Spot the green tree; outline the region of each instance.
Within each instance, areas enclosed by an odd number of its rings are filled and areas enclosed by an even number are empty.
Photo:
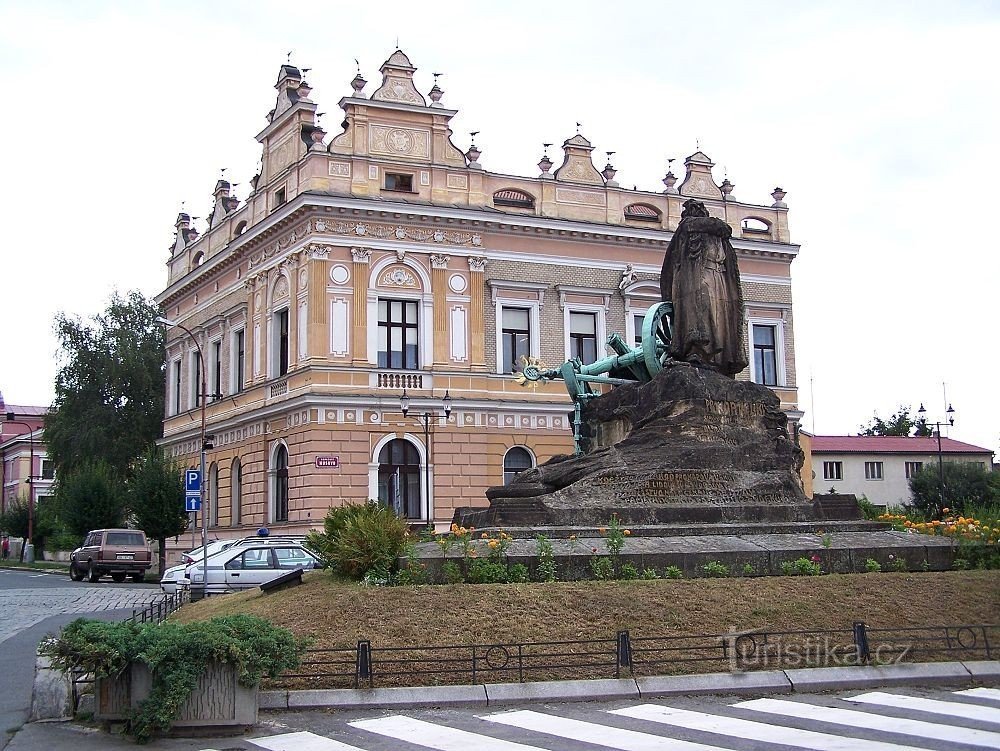
[[[20,497],[7,503],[6,510],[0,516],[0,529],[12,537],[26,538],[28,533],[28,504],[26,498]],[[19,560],[23,560],[23,544]]]
[[[978,505],[1000,502],[1000,473],[989,472],[977,465],[952,462],[944,462],[943,467],[944,484],[942,489],[938,465],[926,465],[909,480],[914,506],[929,517],[940,518],[943,513],[943,508],[949,508],[951,513],[959,514],[963,513],[967,505],[974,504]]]
[[[78,465],[71,471],[59,474],[56,489],[56,500],[59,516],[67,531],[81,539],[92,529],[122,527],[125,519],[126,507],[126,496],[125,487],[119,472],[104,461],[94,461]]]
[[[159,448],[152,446],[137,460],[128,484],[128,506],[137,526],[158,543],[158,570],[162,573],[165,569],[166,549],[166,538],[181,534],[187,528],[187,515],[185,511],[183,470],[164,455]]]
[[[68,473],[94,458],[100,458],[122,476],[127,476],[134,460],[162,435],[165,389],[162,327],[154,322],[159,309],[137,291],[123,295],[114,293],[105,311],[88,321],[61,313],[56,316],[55,327],[60,343],[60,367],[56,377],[53,409],[45,418],[44,436],[48,452],[59,473]]]
[[[901,405],[896,412],[886,419],[882,419],[877,412],[873,414],[872,420],[866,425],[861,425],[859,435],[874,436],[930,436],[932,432],[925,422],[915,417],[911,417],[909,405]]]

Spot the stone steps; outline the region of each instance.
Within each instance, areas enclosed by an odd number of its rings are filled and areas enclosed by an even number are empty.
[[[721,536],[771,534],[815,534],[845,532],[867,532],[891,530],[891,523],[849,520],[843,521],[766,522],[762,523],[743,522],[725,523],[690,523],[639,525],[627,526],[632,537]],[[507,526],[488,524],[482,527],[473,525],[477,533],[497,534],[501,530],[516,539],[535,539],[540,533],[551,539],[565,539],[571,536],[601,538],[600,527],[606,525],[571,525],[538,527],[534,526]]]

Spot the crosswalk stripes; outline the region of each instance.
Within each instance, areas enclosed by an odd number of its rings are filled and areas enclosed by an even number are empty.
[[[382,749],[386,738],[404,742],[410,747],[446,751],[549,751],[568,741],[621,751],[727,751],[750,744],[759,751],[792,746],[813,751],[925,751],[942,745],[1000,749],[1000,706],[1000,690],[981,688],[953,692],[955,701],[880,692],[874,692],[816,703],[810,701],[768,698],[737,702],[716,712],[676,708],[662,704],[646,703],[587,714],[585,719],[561,716],[556,709],[500,711],[483,715],[467,714],[472,730],[453,727],[446,721],[430,721],[402,714],[346,722],[353,732],[347,743],[310,732],[297,732],[247,739],[250,744],[267,751],[369,751],[373,743]],[[898,708],[918,712],[922,719],[900,718]],[[640,729],[620,727],[629,720],[638,720]],[[805,723],[816,723],[821,729],[802,729]],[[831,726],[843,727],[844,736],[830,730]],[[969,719],[980,723],[976,729],[967,727]],[[602,716],[609,720],[614,716],[618,724],[600,721]],[[516,741],[504,738],[516,732]],[[800,727],[792,727],[782,722],[793,722]],[[581,717],[579,710],[567,712]]]
[[[970,689],[962,690],[954,692],[956,695],[984,699],[994,702],[1000,703],[1000,689],[979,687]]]
[[[994,708],[977,705],[890,694],[882,692],[871,692],[847,698],[848,701],[864,703],[943,715],[1000,724],[1000,708]]]
[[[890,717],[852,709],[844,709],[795,701],[766,698],[740,702],[732,706],[736,708],[793,718],[833,724],[930,739],[955,742],[991,749],[1000,749],[1000,733],[939,724],[925,721]]]
[[[650,704],[612,710],[613,714],[689,729],[748,740],[789,745],[817,751],[921,751],[919,747],[841,736],[731,717]]]

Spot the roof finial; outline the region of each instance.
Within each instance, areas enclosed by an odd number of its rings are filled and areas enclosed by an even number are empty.
[[[576,134],[579,134],[580,132],[581,122],[577,121],[576,124]]]
[[[398,50],[400,49],[398,34],[396,37],[396,41],[395,45],[397,51]]]
[[[474,146],[475,137],[481,132],[479,131],[471,131],[470,133],[471,141],[471,145]]]
[[[547,152],[548,148],[552,146],[554,144],[550,143],[543,143],[543,156],[547,157]]]
[[[360,65],[359,61],[356,57],[354,60],[356,64],[356,69],[357,75],[361,76],[360,75]]]
[[[434,85],[437,85],[438,81],[438,78],[443,75],[443,73],[435,72],[436,73],[432,73],[432,75],[434,79]]]
[[[291,60],[291,55],[293,54],[294,50],[292,50],[287,52],[286,63],[291,66],[290,58]]]

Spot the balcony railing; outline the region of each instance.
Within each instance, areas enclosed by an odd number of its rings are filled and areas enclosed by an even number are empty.
[[[393,372],[377,372],[376,388],[380,388],[401,390],[402,389],[423,389],[423,374],[417,373]]]
[[[275,397],[283,395],[288,392],[288,381],[286,380],[270,384],[270,397]]]

